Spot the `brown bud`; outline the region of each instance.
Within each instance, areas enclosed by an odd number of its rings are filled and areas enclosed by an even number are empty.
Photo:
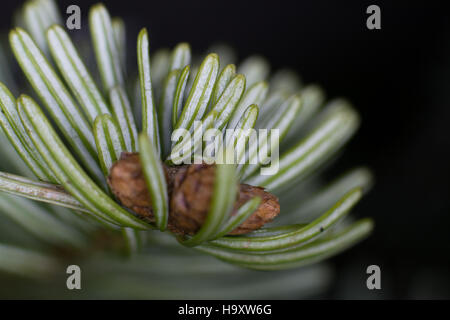
[[[178,173],[175,178],[170,204],[170,210],[169,221],[177,233],[187,234],[191,235],[198,231],[203,224],[207,214],[211,200],[212,191],[214,186],[214,177],[215,167],[203,164],[194,164],[189,166],[187,170],[184,170]]]
[[[244,234],[260,228],[265,224],[273,220],[280,212],[280,206],[277,197],[270,193],[265,191],[263,187],[257,187],[246,184],[240,184],[240,190],[238,199],[234,206],[232,215],[236,214],[237,210],[248,201],[256,196],[261,197],[261,203],[254,213],[239,226],[228,234],[233,235]]]
[[[214,186],[215,172],[215,165],[194,164],[189,166],[164,167],[170,201],[169,205],[170,209],[168,227],[173,233],[193,235],[200,229],[204,222],[208,213]],[[121,203],[148,221],[154,222],[149,193],[142,172],[138,153],[125,153],[121,154],[121,159],[112,166],[108,182],[114,194]],[[237,210],[249,200],[257,195],[263,200],[257,209],[247,220],[229,234],[244,234],[257,229],[273,219],[279,213],[280,209],[277,198],[262,188],[241,184],[238,189],[234,206],[231,215],[236,214]]]
[[[195,234],[203,224],[208,213],[214,186],[215,170],[215,165],[198,164],[194,164],[181,173],[177,174],[171,199],[171,208],[169,220],[174,228],[185,234]],[[232,235],[244,234],[260,228],[265,224],[271,221],[279,213],[280,209],[277,198],[260,187],[256,187],[245,184],[240,184],[231,216],[236,214],[237,210],[249,200],[256,196],[261,198],[261,204],[253,214],[238,227],[231,232]]]
[[[143,174],[138,153],[122,152],[120,160],[113,164],[110,170],[110,174],[108,178],[108,183],[113,193],[120,202],[126,207],[132,210],[143,218],[151,220],[153,219],[153,215],[150,201],[149,194]]]

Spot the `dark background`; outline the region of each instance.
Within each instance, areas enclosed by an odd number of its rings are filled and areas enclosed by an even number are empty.
[[[128,39],[136,39],[139,27],[148,26],[152,48],[171,47],[182,41],[190,42],[195,52],[203,52],[212,42],[223,41],[237,48],[240,58],[256,53],[266,56],[274,69],[285,67],[293,68],[300,73],[305,83],[316,82],[323,86],[329,97],[344,96],[352,102],[362,115],[362,128],[349,145],[343,157],[332,170],[331,174],[365,163],[375,171],[376,186],[357,208],[356,215],[373,217],[376,222],[375,232],[368,240],[330,261],[337,267],[337,280],[325,297],[332,298],[450,298],[450,212],[449,189],[450,137],[448,126],[450,118],[450,16],[442,1],[338,1],[332,0],[298,1],[253,1],[245,0],[201,1],[195,0],[167,1],[105,1],[112,15],[118,15],[124,18],[127,24]],[[371,264],[380,265],[382,273],[382,290],[374,292],[367,291],[365,268]],[[368,30],[366,26],[366,9],[371,3],[381,6],[382,30]],[[90,5],[97,1],[64,0],[58,2],[61,10],[74,3],[81,7],[83,16],[82,27],[87,29],[86,15]],[[10,12],[22,2],[3,2],[0,24],[2,31],[11,25]],[[134,48],[134,40],[129,40],[129,46]]]

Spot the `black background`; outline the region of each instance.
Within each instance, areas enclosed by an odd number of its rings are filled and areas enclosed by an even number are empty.
[[[186,0],[176,1],[104,1],[112,14],[122,16],[126,21],[130,51],[134,48],[139,27],[146,26],[149,30],[152,49],[170,47],[182,41],[190,42],[195,52],[203,52],[212,42],[223,41],[237,48],[240,58],[256,53],[266,56],[274,69],[285,67],[293,68],[300,73],[305,83],[316,82],[323,86],[329,97],[343,96],[349,99],[362,114],[362,128],[349,145],[344,156],[331,171],[331,175],[356,165],[365,164],[375,170],[376,186],[357,208],[356,215],[373,217],[377,223],[375,233],[367,240],[353,249],[331,260],[337,269],[335,283],[325,298],[450,298],[450,182],[450,136],[448,126],[450,118],[450,16],[442,1],[369,1],[355,0],[263,1],[233,0],[211,1]],[[365,267],[371,264],[380,265],[382,272],[382,291],[370,292],[365,287]],[[372,3],[381,7],[382,30],[367,30],[366,25],[366,9]],[[2,31],[11,26],[11,12],[21,1],[2,3],[0,26]],[[65,0],[58,2],[61,10],[72,4],[80,5],[83,14],[82,29],[88,29],[86,16],[89,6],[96,1]]]

